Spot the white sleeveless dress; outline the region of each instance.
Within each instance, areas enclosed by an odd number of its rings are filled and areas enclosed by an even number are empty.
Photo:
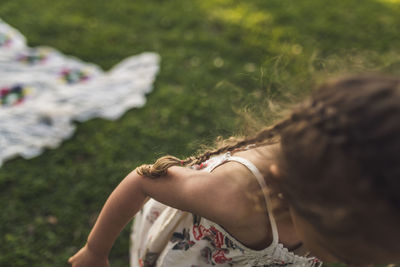
[[[268,196],[264,194],[267,206],[274,241],[266,248],[261,250],[254,250],[247,247],[233,237],[219,225],[211,221],[188,212],[182,211],[165,205],[152,199],[147,202],[142,209],[135,217],[131,237],[130,260],[131,267],[147,267],[151,266],[162,267],[198,267],[215,266],[226,267],[230,266],[239,267],[261,267],[284,266],[321,266],[322,262],[313,257],[304,257],[296,255],[279,243],[278,233],[276,223],[268,203]],[[254,164],[243,158],[226,153],[212,158],[200,165],[201,170],[210,172],[218,166],[228,161],[239,162],[248,168],[254,175],[262,188],[266,187],[263,177]]]

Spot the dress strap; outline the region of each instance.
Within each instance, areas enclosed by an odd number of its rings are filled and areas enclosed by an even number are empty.
[[[274,244],[278,244],[279,238],[278,239],[278,234],[276,222],[272,212],[272,208],[270,204],[270,200],[268,195],[266,191],[267,187],[263,176],[258,169],[253,163],[246,159],[241,157],[235,156],[231,156],[231,155],[228,151],[228,153],[224,155],[224,159],[221,163],[229,161],[232,161],[240,163],[249,169],[256,178],[262,190],[263,195],[266,203],[269,219],[272,231],[273,236],[273,240],[272,243]]]

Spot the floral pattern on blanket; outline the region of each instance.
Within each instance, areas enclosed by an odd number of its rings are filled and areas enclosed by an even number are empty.
[[[4,33],[0,33],[0,47],[5,46],[3,47],[7,47],[11,45],[12,41],[11,37],[8,35]]]
[[[31,66],[39,64],[44,64],[47,60],[50,54],[47,50],[43,49],[31,49],[29,50],[23,51],[17,54],[16,57],[16,61],[23,63],[27,65],[31,65]]]
[[[21,84],[16,84],[12,86],[0,88],[0,106],[12,106],[20,104],[24,101],[31,90],[30,88],[25,86]]]

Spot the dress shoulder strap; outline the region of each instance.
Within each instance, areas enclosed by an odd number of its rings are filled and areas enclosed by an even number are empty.
[[[262,190],[263,195],[266,203],[270,223],[273,236],[273,240],[272,243],[274,244],[278,244],[279,238],[278,239],[278,234],[276,222],[272,212],[272,206],[271,208],[269,197],[266,191],[267,187],[263,176],[255,165],[250,161],[244,158],[236,156],[231,156],[231,155],[228,151],[223,157],[220,163],[216,165],[211,169],[213,169],[227,161],[232,161],[237,162],[243,165],[249,169],[255,177],[257,180]]]

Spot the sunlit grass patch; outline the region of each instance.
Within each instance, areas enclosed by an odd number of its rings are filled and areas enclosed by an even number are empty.
[[[378,0],[378,1],[386,3],[390,3],[399,4],[400,2],[400,0]]]

